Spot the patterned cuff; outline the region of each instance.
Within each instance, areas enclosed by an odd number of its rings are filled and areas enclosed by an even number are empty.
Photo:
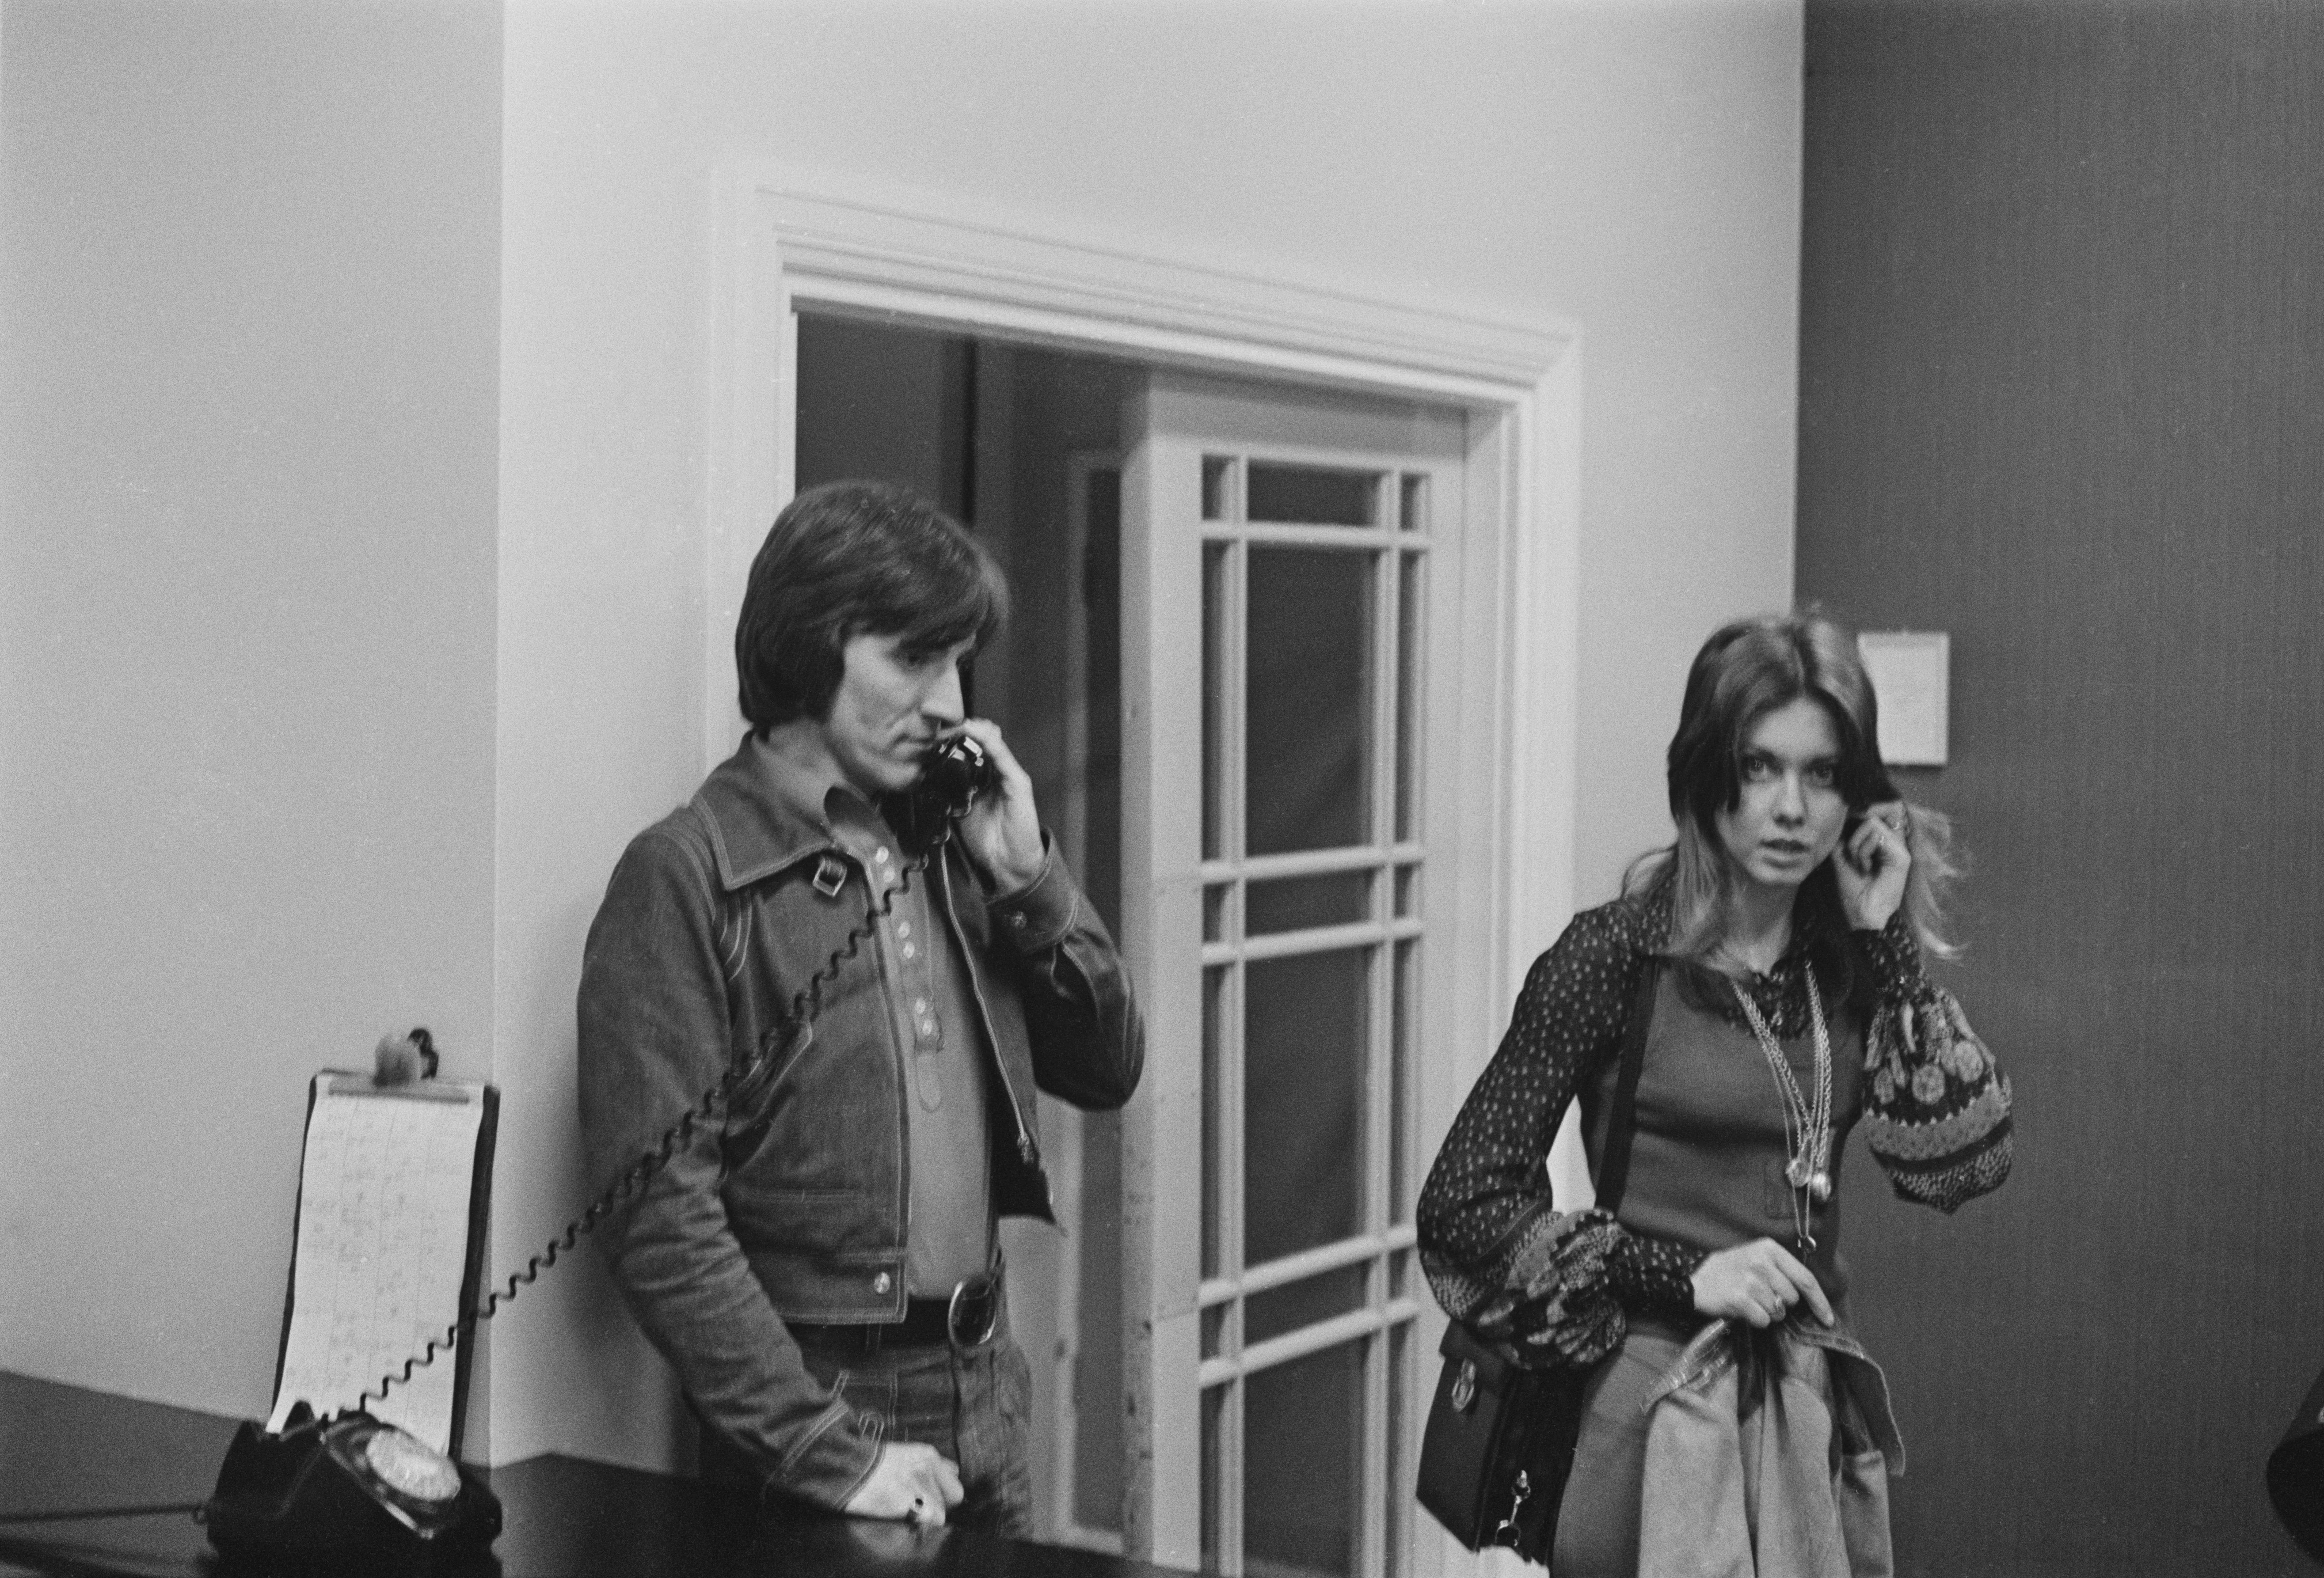
[[[1627,1238],[1622,1229],[1605,1212],[1588,1210],[1556,1216],[1520,1252],[1510,1271],[1518,1299],[1511,1327],[1521,1347],[1542,1352],[1560,1363],[1576,1366],[1593,1364],[1618,1347],[1628,1328],[1623,1307],[1614,1294],[1608,1273],[1608,1257]]]
[[[1881,931],[1858,930],[1852,934],[1868,960],[1880,1001],[1890,1004],[1907,1004],[1923,997],[1932,989],[1926,977],[1918,943],[1900,907]]]
[[[1692,1275],[1707,1257],[1706,1252],[1676,1243],[1628,1233],[1606,1259],[1609,1282],[1624,1307],[1631,1313],[1683,1318],[1695,1312]]]
[[[1868,1041],[1868,1070],[1871,1078],[1863,1124],[1868,1146],[1901,1196],[1950,1212],[1967,1200],[1998,1187],[2009,1170],[2014,1152],[2011,1088],[2008,1082],[1950,995],[1932,991],[1926,1002],[1885,1008],[1876,1014]]]

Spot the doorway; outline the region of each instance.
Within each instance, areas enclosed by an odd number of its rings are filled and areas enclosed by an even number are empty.
[[[977,656],[966,680],[970,709],[998,722],[1034,784],[1037,803],[1063,857],[1117,940],[1121,936],[1120,411],[1143,373],[1129,363],[810,313],[798,319],[797,480],[799,489],[846,478],[872,478],[913,487],[972,528],[1009,574],[1014,611],[1001,640]],[[1043,1096],[1039,1122],[1062,1233],[1024,1221],[1003,1224],[1014,1330],[1034,1370],[1034,1472],[1039,1538],[1103,1550],[1121,1550],[1121,1116],[1081,1113]]]
[[[1111,1550],[1132,1545],[1228,1573],[1380,1575],[1414,1570],[1416,1539],[1408,1495],[1425,1344],[1411,1222],[1429,1111],[1457,1103],[1466,1060],[1426,1052],[1456,1041],[1451,944],[1458,930],[1489,931],[1495,872],[1458,863],[1493,808],[1460,781],[1463,730],[1491,732],[1491,687],[1462,684],[1478,622],[1499,628],[1492,581],[1463,578],[1468,418],[1462,409],[1167,372],[1134,362],[809,312],[798,318],[797,485],[862,475],[913,485],[970,525],[1010,575],[1016,614],[971,675],[972,706],[1006,730],[1062,851],[1133,960],[1149,1029],[1148,1089],[1130,1115],[1082,1115],[1045,1100],[1042,1120],[1064,1235],[1019,1223],[1006,1228],[1014,1319],[1036,1375],[1035,1475],[1042,1537]]]

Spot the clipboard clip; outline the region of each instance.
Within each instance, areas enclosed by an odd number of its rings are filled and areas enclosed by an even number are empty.
[[[376,1048],[374,1086],[382,1087],[412,1083],[416,1079],[431,1079],[437,1077],[440,1060],[429,1032],[424,1027],[416,1027],[403,1037],[383,1037]]]

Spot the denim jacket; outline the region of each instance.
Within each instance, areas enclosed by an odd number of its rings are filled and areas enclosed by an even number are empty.
[[[767,1488],[841,1507],[877,1461],[880,1432],[807,1373],[784,1320],[881,1323],[903,1317],[909,1192],[905,1060],[888,1007],[878,945],[848,944],[872,900],[866,874],[827,829],[788,803],[745,741],[686,804],[634,839],[617,865],[587,940],[578,1005],[579,1096],[590,1176],[601,1188],[669,1140],[671,1155],[632,1205],[612,1213],[600,1236],[614,1278],[648,1336],[674,1367],[694,1411],[753,1463]],[[996,1212],[1053,1219],[1036,1117],[1035,1087],[1087,1109],[1119,1107],[1133,1092],[1142,1067],[1143,1032],[1119,955],[1102,922],[1054,854],[1027,890],[991,900],[954,839],[918,876],[961,950],[1001,1078],[992,1108],[991,1189]],[[729,1073],[761,1060],[729,1108],[668,1132]],[[807,1034],[788,1030],[793,996],[840,951]]]
[[[1850,1332],[1795,1317],[1761,1333],[1726,1319],[1706,1325],[1648,1394],[1638,1567],[1639,1578],[1741,1578],[1756,1573],[1796,1578],[1886,1578],[1895,1572],[1888,1517],[1888,1479],[1904,1472],[1904,1450],[1894,1419],[1886,1377]]]

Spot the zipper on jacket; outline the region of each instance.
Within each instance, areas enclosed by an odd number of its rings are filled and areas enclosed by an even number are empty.
[[[973,950],[969,947],[954,909],[948,866],[939,849],[937,858],[945,920],[967,968],[969,982],[993,1061],[1009,1100],[1017,1132],[1019,1155],[1028,1168],[1038,1169],[1038,1151],[1025,1117],[985,1002]],[[1049,1201],[1051,1217],[1055,1217],[1054,1202]]]
[[[908,1311],[908,1278],[911,1212],[910,1207],[909,1069],[907,1064],[907,1051],[895,1021],[895,985],[890,977],[889,949],[884,931],[874,934],[872,953],[881,975],[880,1002],[890,1041],[896,1092],[897,1179],[898,1262],[894,1271],[896,1305],[899,1311]],[[872,902],[876,904],[883,895],[873,889],[869,870],[848,851]]]

